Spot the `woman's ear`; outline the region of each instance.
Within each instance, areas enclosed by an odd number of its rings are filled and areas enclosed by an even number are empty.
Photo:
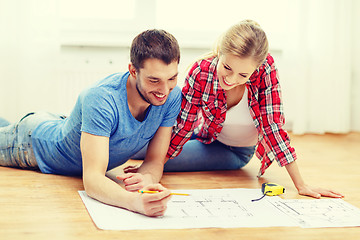
[[[131,63],[129,63],[128,68],[130,75],[134,78],[136,78],[137,70],[133,64]]]

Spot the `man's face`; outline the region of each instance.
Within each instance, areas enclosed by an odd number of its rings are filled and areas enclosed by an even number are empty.
[[[140,68],[138,72],[136,72],[136,87],[142,99],[148,103],[156,106],[163,105],[166,101],[169,95],[173,88],[177,85],[178,67],[178,62],[174,61],[168,65],[162,61],[158,59],[148,59],[144,61],[143,68]]]

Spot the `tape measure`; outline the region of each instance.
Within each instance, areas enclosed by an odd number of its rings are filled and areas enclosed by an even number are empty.
[[[262,190],[263,194],[270,196],[274,196],[282,194],[285,192],[285,188],[282,186],[275,183],[263,183],[262,186]]]
[[[285,188],[282,186],[275,183],[263,183],[262,186],[262,190],[263,196],[258,199],[255,199],[251,201],[256,201],[260,200],[267,195],[268,196],[274,196],[282,194],[285,192]]]

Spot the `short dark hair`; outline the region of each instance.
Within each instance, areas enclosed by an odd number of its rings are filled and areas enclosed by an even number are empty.
[[[130,51],[130,58],[131,62],[138,71],[142,67],[145,60],[153,58],[161,60],[168,65],[174,61],[180,62],[180,51],[178,43],[174,36],[163,30],[153,29],[151,30],[147,30],[141,33],[135,37],[132,43]]]

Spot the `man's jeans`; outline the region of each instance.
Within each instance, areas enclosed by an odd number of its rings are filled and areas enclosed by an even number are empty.
[[[9,123],[5,120],[0,118],[0,166],[14,167],[28,169],[39,169],[37,164],[32,146],[32,138],[31,140],[32,133],[39,124],[44,121],[49,120],[62,118],[60,116],[52,114],[46,113],[29,113],[20,120],[19,122],[2,127],[1,126]]]

